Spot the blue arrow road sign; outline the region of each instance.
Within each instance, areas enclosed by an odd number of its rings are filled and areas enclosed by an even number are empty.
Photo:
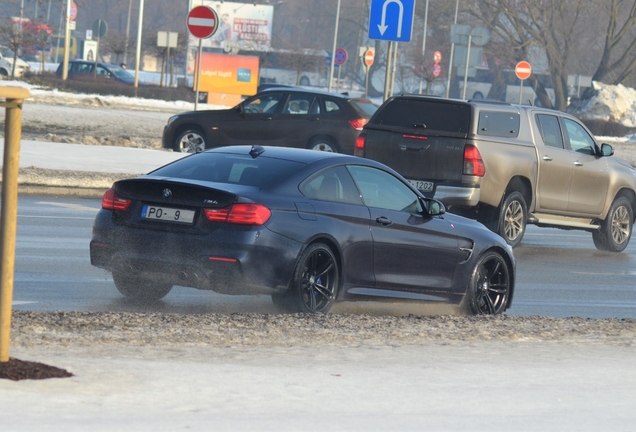
[[[370,39],[385,40],[403,42],[409,42],[411,39],[414,16],[415,0],[372,0],[370,9],[369,30],[368,36]]]

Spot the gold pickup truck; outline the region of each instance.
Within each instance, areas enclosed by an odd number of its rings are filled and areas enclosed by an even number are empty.
[[[442,201],[450,211],[476,219],[500,235],[513,247],[521,242],[527,223],[548,227],[591,231],[595,246],[602,251],[622,252],[630,241],[636,208],[636,171],[626,162],[613,157],[614,150],[610,144],[600,144],[577,118],[562,112],[536,107],[495,102],[455,100],[416,95],[400,95],[387,100],[365,126],[356,143],[355,155],[377,160],[397,170],[424,194]]]

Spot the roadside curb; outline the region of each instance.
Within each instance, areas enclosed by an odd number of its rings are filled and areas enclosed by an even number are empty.
[[[101,198],[107,189],[108,188],[90,188],[72,187],[54,186],[32,185],[18,185],[18,194],[29,195],[45,195],[66,196],[70,196],[88,198]]]

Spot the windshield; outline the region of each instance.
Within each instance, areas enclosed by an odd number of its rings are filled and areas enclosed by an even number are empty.
[[[6,47],[0,47],[0,52],[3,57],[9,58],[13,58],[14,56],[14,52],[10,49]]]
[[[119,66],[115,65],[108,65],[108,70],[114,75],[118,78],[124,80],[134,80],[134,79],[133,75]]]
[[[370,117],[377,111],[378,106],[374,104],[369,100],[365,99],[353,99],[349,101],[360,111],[367,116]]]

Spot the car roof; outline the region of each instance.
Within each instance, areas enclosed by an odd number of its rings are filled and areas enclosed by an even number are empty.
[[[282,86],[278,87],[270,87],[263,90],[259,93],[265,93],[273,91],[284,91],[298,93],[308,93],[339,98],[346,99],[352,99],[348,95],[335,93],[331,93],[327,91],[316,89],[312,89],[301,87],[287,87]]]
[[[331,158],[345,158],[358,159],[353,156],[337,153],[325,152],[307,149],[285,147],[237,145],[238,146],[231,146],[219,147],[205,151],[211,153],[221,153],[243,155],[250,154],[253,148],[262,149],[264,150],[261,155],[273,158],[277,158],[304,163],[310,163],[319,160]]]

